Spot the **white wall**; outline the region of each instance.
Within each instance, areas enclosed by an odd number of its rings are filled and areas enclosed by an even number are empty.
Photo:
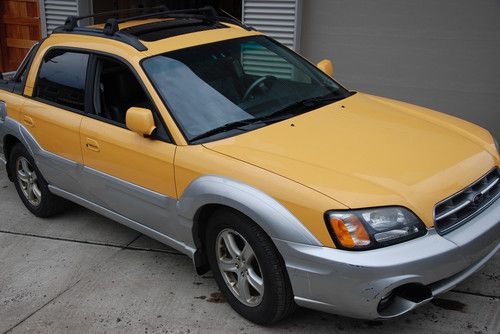
[[[496,137],[500,139],[500,0],[421,0],[417,1],[383,0],[304,0],[303,7],[301,53],[315,62],[324,58],[331,58],[334,63],[336,78],[349,88],[398,99],[429,107],[467,119],[488,128]]]

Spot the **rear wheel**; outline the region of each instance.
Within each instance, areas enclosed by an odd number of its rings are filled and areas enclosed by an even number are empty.
[[[220,210],[213,214],[208,222],[206,240],[206,249],[212,271],[217,282],[226,299],[236,312],[252,322],[263,325],[267,325],[277,322],[292,313],[296,307],[293,297],[293,293],[283,261],[275,246],[263,230],[247,217],[237,212],[229,210]]]
[[[14,179],[14,184],[19,195],[24,204],[35,216],[43,218],[49,217],[62,211],[66,206],[67,202],[61,198],[54,195],[49,191],[47,183],[37,168],[33,158],[22,144],[17,144],[12,148],[9,160],[10,172]]]

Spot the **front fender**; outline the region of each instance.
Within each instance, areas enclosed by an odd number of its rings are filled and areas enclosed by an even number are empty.
[[[214,175],[206,175],[198,178],[193,181],[184,192],[177,204],[178,215],[190,221],[194,221],[196,214],[201,207],[210,204],[217,204],[227,206],[239,211],[247,216],[260,226],[271,238],[279,239],[299,243],[320,246],[322,245],[310,231],[289,211],[280,203],[273,198],[261,191],[253,187],[238,181],[225,177]]]

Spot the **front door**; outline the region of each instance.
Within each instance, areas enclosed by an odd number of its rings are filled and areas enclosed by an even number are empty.
[[[81,129],[81,149],[83,153],[85,185],[95,203],[114,212],[163,234],[173,235],[168,222],[175,210],[176,196],[173,164],[176,145],[168,142],[168,136],[151,100],[131,67],[121,61],[110,57],[94,56],[93,65],[92,113],[83,118]],[[126,128],[125,122],[126,112],[130,107],[141,107],[150,109],[154,112],[157,129],[151,138],[146,138]]]

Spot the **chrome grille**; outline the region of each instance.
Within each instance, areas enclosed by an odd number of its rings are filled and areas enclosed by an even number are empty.
[[[434,213],[434,225],[439,234],[445,234],[459,227],[481,212],[500,197],[500,170],[495,168],[473,184],[456,194],[436,205]]]

